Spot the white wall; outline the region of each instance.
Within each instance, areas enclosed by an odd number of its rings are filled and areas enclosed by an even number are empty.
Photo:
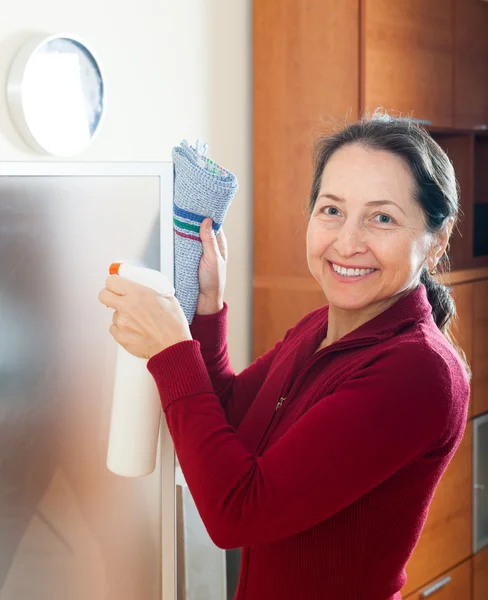
[[[226,299],[230,305],[229,336],[231,359],[237,372],[248,365],[251,355],[251,271],[252,267],[251,220],[251,0],[78,0],[0,0],[0,87],[4,90],[8,67],[16,51],[31,34],[65,32],[77,34],[93,48],[104,69],[107,92],[107,109],[102,129],[92,146],[73,160],[104,161],[166,161],[171,159],[171,148],[185,138],[194,141],[198,138],[208,141],[210,156],[237,174],[240,184],[240,190],[232,205],[224,228],[228,239],[230,253]],[[0,101],[0,161],[47,160],[28,150],[11,125],[4,97]]]

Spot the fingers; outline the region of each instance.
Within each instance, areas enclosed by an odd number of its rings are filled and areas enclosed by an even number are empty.
[[[112,322],[114,326],[120,329],[127,325],[128,320],[126,316],[124,319],[119,311],[114,311],[112,318]]]
[[[120,307],[121,296],[111,291],[106,288],[103,288],[98,297],[100,302],[106,306],[112,308],[116,310]]]
[[[121,276],[113,274],[107,277],[105,284],[107,289],[116,294],[123,296],[130,292],[135,290],[140,285],[125,278]]]
[[[206,218],[202,223],[200,230],[200,235],[202,240],[203,248],[204,253],[208,255],[209,258],[217,258],[217,254],[219,250],[216,238],[213,231],[212,225],[212,221],[210,218]]]
[[[200,234],[202,241],[204,253],[207,253],[209,258],[217,258],[219,253],[226,262],[227,259],[227,241],[222,228],[220,230],[217,236],[214,235],[212,224],[212,220],[210,218],[206,218],[202,223],[200,230]]]
[[[217,242],[220,253],[225,262],[226,260],[227,262],[227,241],[222,227],[221,229],[217,236]]]

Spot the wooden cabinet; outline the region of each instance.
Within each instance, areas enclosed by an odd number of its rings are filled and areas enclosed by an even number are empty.
[[[488,600],[488,546],[473,556],[473,600]]]
[[[253,129],[254,267],[254,357],[269,349],[302,315],[326,301],[309,272],[306,259],[305,234],[308,220],[306,207],[312,180],[312,152],[314,138],[334,119],[344,122],[346,118],[357,119],[359,106],[359,0],[309,0],[303,3],[292,0],[268,0],[253,3]]]
[[[358,0],[310,0],[304,3],[293,0],[268,0],[253,3],[253,54],[254,210],[255,252],[254,271],[256,275],[308,276],[305,251],[306,207],[312,180],[312,151],[314,138],[320,129],[320,122],[333,118],[343,122],[348,114],[353,121],[357,118],[359,102],[358,80],[359,76],[359,17]]]
[[[454,58],[455,62],[454,69],[454,126],[464,128],[471,128],[484,124],[488,124],[488,3],[480,0],[455,0],[454,34],[455,43]]]
[[[488,3],[481,0],[437,0],[433,3],[422,0],[362,0],[363,24],[363,49],[362,106],[369,110],[381,106],[411,115],[415,118],[429,120],[434,125],[446,127],[473,128],[488,124]]]
[[[464,437],[455,455],[439,483],[429,510],[429,515],[417,547],[407,565],[407,583],[402,592],[404,596],[424,585],[428,581],[432,581],[460,562],[470,557],[472,548],[472,426],[469,422]]]
[[[277,341],[282,339],[287,330],[294,325],[304,316],[316,308],[327,304],[327,300],[321,288],[312,277],[308,279],[302,278],[262,278],[256,279],[254,287],[254,330],[256,334],[253,341],[253,357],[258,357],[274,346]]]
[[[488,280],[485,279],[474,283],[473,345],[473,379],[472,384],[473,414],[478,415],[488,411]]]
[[[421,600],[432,597],[432,600],[471,600],[472,596],[472,581],[471,572],[472,568],[471,559],[463,563],[431,582],[418,591],[405,597],[404,600]],[[486,600],[488,596],[484,596],[474,600]]]
[[[430,121],[435,126],[453,127],[453,74],[454,50],[453,19],[453,0],[439,0],[433,1],[413,0],[362,0],[363,48],[362,104],[369,111],[379,106],[411,115],[415,118]]]
[[[464,352],[471,369],[473,368],[473,325],[474,293],[474,283],[465,283],[463,284],[454,285],[452,294],[456,305],[457,316],[452,325],[451,330],[452,334]],[[468,419],[472,416],[473,410],[471,397]]]

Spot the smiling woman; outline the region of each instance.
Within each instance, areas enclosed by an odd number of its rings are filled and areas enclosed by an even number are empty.
[[[458,212],[458,193],[454,170],[447,156],[426,131],[408,119],[393,118],[386,114],[378,113],[371,119],[364,119],[318,142],[315,151],[315,168],[309,205],[310,217],[307,234],[307,254],[309,269],[324,291],[330,303],[328,333],[320,346],[327,346],[382,312],[413,290],[422,282],[425,286],[436,323],[464,359],[464,354],[449,334],[449,322],[455,313],[455,306],[447,288],[436,282],[431,275],[442,268],[446,270],[448,262],[445,252]]]
[[[452,164],[427,133],[405,119],[376,116],[351,125],[318,143],[307,238],[307,255],[310,269],[330,303],[308,314],[265,354],[238,375],[232,369],[227,351],[226,328],[228,307],[223,299],[227,254],[222,232],[217,237],[202,224],[200,231],[204,251],[199,272],[201,302],[188,334],[179,306],[132,286],[102,294],[101,300],[122,312],[120,342],[151,350],[148,367],[156,382],[181,469],[206,529],[217,546],[229,549],[243,547],[237,600],[400,600],[408,560],[419,539],[436,486],[459,445],[466,426],[470,379],[461,358],[447,337],[454,306],[448,291],[429,276],[443,257],[457,212],[457,189]]]

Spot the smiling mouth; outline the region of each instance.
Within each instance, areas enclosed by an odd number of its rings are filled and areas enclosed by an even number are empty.
[[[329,261],[332,270],[338,275],[345,278],[349,277],[351,278],[356,277],[354,278],[363,277],[369,275],[377,270],[373,268],[366,268],[362,269],[356,268],[346,268]]]

